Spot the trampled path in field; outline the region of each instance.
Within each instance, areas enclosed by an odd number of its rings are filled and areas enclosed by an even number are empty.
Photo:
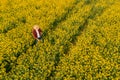
[[[4,33],[4,32],[0,34],[1,35],[0,37],[3,38],[7,36],[6,40],[10,41],[9,45],[13,46],[14,47],[9,47],[9,49],[16,49],[16,51],[11,50],[9,54],[5,55],[1,64],[0,65],[2,65],[1,70],[2,68],[7,69],[0,72],[3,74],[2,77],[8,79],[16,78],[16,79],[20,78],[27,79],[32,79],[49,80],[68,79],[66,80],[75,79],[96,79],[101,78],[103,77],[104,79],[112,75],[118,77],[119,73],[116,75],[114,74],[118,68],[117,69],[118,63],[116,59],[114,60],[116,61],[110,61],[115,59],[112,55],[113,59],[106,61],[111,57],[108,57],[106,55],[99,52],[98,47],[103,48],[100,46],[105,44],[99,44],[99,33],[94,31],[95,30],[101,32],[105,29],[100,29],[94,25],[101,25],[96,23],[98,22],[97,21],[100,23],[99,19],[99,17],[102,22],[102,19],[101,14],[105,15],[105,11],[110,8],[111,9],[110,5],[115,4],[108,1],[92,1],[92,2],[85,0],[87,1],[72,0],[73,2],[68,4],[71,4],[66,6],[64,6],[63,12],[58,11],[57,16],[60,12],[59,16],[53,17],[54,14],[52,14],[51,18],[55,17],[53,18],[51,22],[49,22],[50,19],[45,23],[46,27],[42,27],[43,29],[43,37],[42,41],[37,43],[38,44],[34,44],[34,39],[30,40],[32,39],[30,23],[24,24],[25,28],[17,26],[16,29],[12,28]],[[43,18],[43,21],[47,19],[50,14],[49,11],[44,18],[42,14],[41,18]],[[110,66],[114,73],[113,74],[109,74],[110,72],[110,68],[106,68]],[[2,39],[3,43],[0,43],[3,45],[8,43]],[[109,44],[106,44],[108,50],[109,52]],[[15,33],[20,29],[20,33],[17,34]],[[18,37],[18,35],[20,35],[24,37],[22,38]],[[54,9],[53,11],[56,10],[60,10],[58,6],[58,9]],[[17,35],[10,36],[13,33]],[[43,26],[45,22],[44,21],[41,25]],[[107,70],[107,74],[104,74],[106,70]],[[100,75],[100,71],[102,75],[102,77]],[[2,53],[6,50],[3,50]],[[104,58],[105,55],[107,58]],[[6,51],[5,53],[9,52]],[[112,62],[113,64],[109,63]],[[36,7],[39,8],[39,6]],[[7,48],[7,46],[4,47]],[[47,5],[50,3],[46,4]],[[110,45],[111,46],[112,42]],[[109,56],[112,54],[108,55]],[[112,67],[115,66],[114,68]]]

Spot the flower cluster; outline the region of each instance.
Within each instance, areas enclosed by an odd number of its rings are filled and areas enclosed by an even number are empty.
[[[120,50],[120,32],[119,28],[120,24],[120,17],[119,13],[120,11],[119,4],[120,6],[119,0],[109,0],[105,1],[101,0],[95,1],[97,0],[38,0],[18,0],[14,1],[10,0],[0,1],[0,80],[14,79],[45,80],[70,80],[93,79],[120,79],[119,76],[120,75],[119,70],[120,56],[119,58]],[[43,31],[42,40],[36,44],[31,32],[33,24],[38,24]]]

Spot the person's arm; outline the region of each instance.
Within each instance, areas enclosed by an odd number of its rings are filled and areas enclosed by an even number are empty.
[[[42,34],[42,30],[39,28],[38,30],[40,34],[41,36]]]
[[[33,28],[32,33],[34,38],[37,39],[37,34],[35,30]]]

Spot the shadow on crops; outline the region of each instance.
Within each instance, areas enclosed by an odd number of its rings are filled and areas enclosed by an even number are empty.
[[[16,27],[17,27],[17,23],[13,21],[14,22],[9,22],[7,26],[6,25],[4,29],[0,31],[0,33],[6,33],[10,30],[11,30]]]
[[[11,63],[9,62],[11,61],[6,60],[2,60],[2,64],[0,65],[4,64],[5,72],[7,73],[11,71],[12,67]]]
[[[7,33],[9,31],[19,26],[18,25],[19,23],[18,22],[25,24],[26,23],[26,17],[22,17],[18,19],[16,21],[13,21],[8,23],[3,30],[0,30],[0,35],[1,33]],[[19,21],[17,22],[17,21]]]

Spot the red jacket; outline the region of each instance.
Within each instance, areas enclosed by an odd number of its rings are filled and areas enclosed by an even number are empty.
[[[40,33],[37,34],[37,31],[34,29],[32,30],[33,36],[36,40],[38,37],[38,34],[40,35],[41,37],[42,33],[42,30],[40,29],[38,29],[38,32]]]

